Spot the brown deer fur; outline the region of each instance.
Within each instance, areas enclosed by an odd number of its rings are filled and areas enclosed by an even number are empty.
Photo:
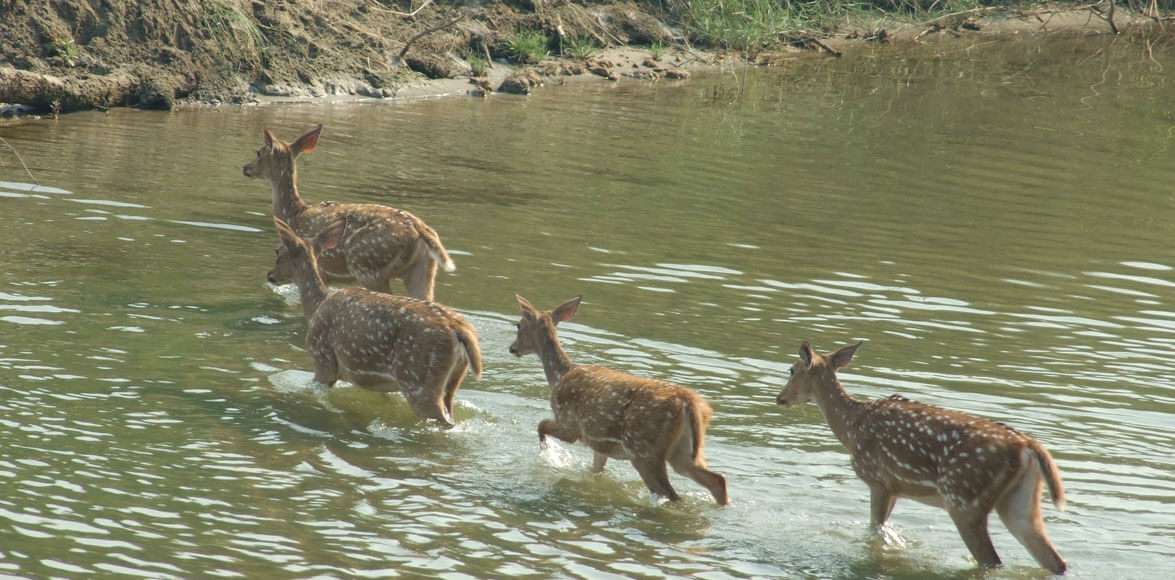
[[[418,417],[437,419],[449,425],[453,424],[452,404],[470,366],[478,377],[482,371],[482,359],[476,331],[459,313],[434,302],[354,288],[329,290],[316,265],[315,247],[298,236],[284,221],[274,218],[282,245],[278,249],[275,268],[269,275],[270,282],[296,281],[308,324],[306,343],[315,363],[315,380],[330,387],[341,377],[363,387],[381,391],[400,390]],[[316,240],[315,246],[327,251],[337,244],[349,226],[345,219],[335,219]]]
[[[570,443],[582,441],[594,451],[593,471],[602,471],[609,458],[630,460],[651,492],[674,501],[680,498],[669,482],[666,467],[667,461],[678,472],[706,487],[719,505],[729,503],[725,478],[707,468],[703,451],[705,434],[712,412],[705,400],[692,390],[660,380],[637,377],[603,367],[574,365],[560,346],[556,333],[556,325],[571,318],[581,302],[578,297],[548,312],[539,311],[521,296],[515,296],[522,311],[516,339],[509,349],[516,357],[536,352],[542,361],[548,382],[552,388],[551,405],[555,418],[541,421],[538,427],[540,445],[549,435]]]
[[[911,401],[898,396],[872,401],[860,401],[849,396],[837,379],[837,370],[848,365],[860,343],[826,355],[816,354],[805,341],[786,386],[776,399],[783,406],[815,401],[835,435],[849,451],[854,472],[868,485],[871,493],[871,524],[878,528],[887,521],[898,497],[906,497],[947,510],[969,550],[983,567],[1001,564],[987,531],[988,515],[994,508],[1008,529],[1044,568],[1061,575],[1068,567],[1048,538],[1040,513],[1042,487],[1046,483],[1056,507],[1063,510],[1065,499],[1059,471],[1047,450],[1035,440],[1003,424],[967,414]]]
[[[272,188],[273,216],[289,224],[298,235],[312,240],[337,219],[345,218],[348,224],[348,233],[338,246],[319,255],[319,269],[328,280],[355,281],[373,291],[389,292],[391,279],[403,279],[409,296],[426,300],[434,300],[435,278],[438,263],[449,273],[455,268],[436,232],[419,218],[409,212],[377,204],[364,204],[324,202],[316,206],[307,205],[298,193],[296,163],[298,157],[315,149],[322,127],[321,124],[289,145],[280,141],[268,129],[264,129],[264,145],[258,149],[256,159],[242,167],[245,176],[270,180]]]

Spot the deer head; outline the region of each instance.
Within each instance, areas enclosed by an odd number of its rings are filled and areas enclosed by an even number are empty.
[[[332,223],[317,236],[312,244],[302,238],[285,222],[275,216],[274,220],[280,240],[276,253],[274,269],[267,274],[267,280],[274,285],[291,281],[303,282],[321,281],[321,276],[318,270],[316,258],[317,254],[335,248],[345,233],[346,223],[345,219],[339,219]]]
[[[537,352],[537,346],[542,338],[547,335],[554,336],[556,324],[571,319],[575,314],[582,300],[582,296],[578,296],[562,304],[550,311],[545,312],[536,308],[526,299],[516,294],[515,297],[521,309],[521,320],[516,324],[517,332],[516,338],[509,348],[509,352],[518,357]]]
[[[777,404],[782,406],[799,405],[810,401],[817,392],[837,384],[836,372],[850,363],[856,350],[862,343],[846,346],[833,353],[822,355],[813,350],[808,341],[804,341],[799,349],[800,359],[792,365],[789,371],[790,376],[787,384],[777,397]]]
[[[312,152],[315,148],[323,126],[319,124],[316,128],[306,133],[290,144],[285,143],[280,140],[268,129],[263,129],[264,143],[257,151],[255,159],[243,166],[243,172],[246,177],[265,179],[275,181],[294,174],[294,164],[297,157],[304,153]]]

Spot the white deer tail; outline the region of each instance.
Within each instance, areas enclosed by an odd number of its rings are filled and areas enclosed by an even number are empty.
[[[438,263],[441,268],[446,272],[454,272],[456,267],[440,240],[439,235],[430,227],[422,221],[417,220],[416,225],[422,240],[431,258]]]

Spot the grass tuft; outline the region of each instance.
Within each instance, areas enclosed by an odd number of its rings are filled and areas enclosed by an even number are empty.
[[[549,40],[542,32],[531,30],[523,30],[516,33],[507,43],[508,50],[512,60],[521,64],[537,64],[549,54],[547,48]]]
[[[650,53],[653,60],[658,61],[663,57],[666,51],[665,45],[660,41],[655,41],[649,45],[648,49]]]
[[[594,56],[598,50],[594,40],[587,35],[582,37],[568,37],[561,42],[561,55],[582,60],[587,60]]]
[[[470,55],[468,60],[472,76],[477,77],[484,77],[488,70],[488,61],[483,57],[479,55]]]

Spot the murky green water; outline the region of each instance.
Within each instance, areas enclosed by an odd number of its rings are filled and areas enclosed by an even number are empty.
[[[772,403],[800,340],[810,338],[823,348],[866,339],[845,385],[865,398],[894,393],[998,418],[1035,435],[1052,450],[1064,472],[1070,509],[1045,509],[1050,533],[1080,578],[1149,577],[1175,565],[1175,188],[1174,54],[1121,41],[1085,39],[928,47],[697,79],[686,84],[584,83],[546,90],[530,98],[454,99],[396,105],[307,105],[161,114],[126,110],[2,128],[43,183],[72,193],[31,194],[14,183],[0,184],[0,575],[268,576],[487,575],[885,577],[976,576],[946,514],[911,502],[899,503],[894,521],[908,545],[881,547],[867,534],[868,496],[815,408],[781,410]],[[454,432],[415,424],[404,402],[343,387],[328,394],[309,388],[301,312],[263,284],[273,249],[267,186],[239,174],[267,125],[290,138],[319,121],[327,126],[319,149],[301,163],[306,198],[379,201],[416,211],[441,232],[460,269],[440,279],[439,297],[475,320],[488,361],[484,379],[466,382]],[[562,336],[573,358],[673,380],[700,390],[717,409],[708,445],[711,466],[729,477],[734,506],[717,509],[698,485],[674,477],[685,503],[655,508],[631,466],[615,461],[603,477],[588,475],[589,453],[575,446],[539,454],[533,428],[550,411],[539,361],[509,356],[516,291],[547,307],[581,292],[586,302]],[[993,518],[994,540],[1008,565],[997,577],[1040,577],[1029,556]],[[3,152],[0,181],[28,182],[10,154]]]

